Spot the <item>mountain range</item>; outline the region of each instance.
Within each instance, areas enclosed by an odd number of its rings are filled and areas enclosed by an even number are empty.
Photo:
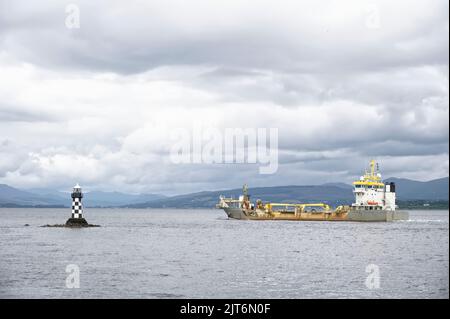
[[[86,193],[83,203],[87,207],[119,207],[142,208],[161,208],[165,207],[180,208],[210,208],[215,206],[220,195],[237,198],[242,192],[241,187],[236,189],[215,191],[206,191],[174,196],[167,196],[159,194],[129,194],[117,192],[108,192],[94,191]],[[334,206],[351,203],[354,198],[351,185],[340,183],[329,183],[321,185],[313,185],[297,186],[299,185],[250,188],[250,194],[254,200],[259,198],[264,201],[279,202],[324,202]],[[0,207],[69,207],[71,203],[70,194],[49,189],[39,189],[21,190],[0,183]],[[396,182],[397,197],[399,201],[448,201],[449,195],[449,177],[424,182],[398,178],[389,178],[384,182]]]
[[[8,186],[9,185],[0,184],[0,206],[16,207],[27,206],[50,207],[54,206],[59,207],[67,207],[71,205],[71,200],[70,193],[61,192],[48,189],[38,189],[22,190]],[[166,198],[166,196],[157,194],[140,194],[136,195],[117,192],[112,192],[92,191],[85,194],[83,201],[84,206],[89,207],[117,207],[151,201]]]

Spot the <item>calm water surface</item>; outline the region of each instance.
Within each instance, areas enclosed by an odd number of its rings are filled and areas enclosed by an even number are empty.
[[[449,298],[449,211],[410,211],[410,221],[386,223],[251,221],[228,220],[221,210],[180,210],[162,209],[140,210],[108,209],[89,209],[85,215],[89,222],[103,227],[84,229],[42,228],[41,225],[63,223],[71,213],[66,209],[0,209],[0,298],[201,298]],[[80,289],[66,289],[66,267],[71,263],[80,268]],[[366,285],[366,266],[376,264],[380,272],[379,289],[369,289]]]

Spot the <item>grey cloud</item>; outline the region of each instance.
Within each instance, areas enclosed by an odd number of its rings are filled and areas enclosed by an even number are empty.
[[[375,157],[386,161],[386,174],[426,179],[448,175],[448,1],[412,2],[379,2],[381,23],[379,29],[369,29],[365,24],[364,1],[355,2],[348,7],[336,8],[334,2],[264,1],[258,6],[229,1],[220,6],[209,1],[171,2],[130,2],[125,6],[107,1],[78,1],[81,12],[81,29],[67,29],[64,25],[66,4],[54,1],[44,1],[35,6],[23,1],[0,1],[0,66],[5,55],[19,70],[24,62],[32,65],[35,73],[29,79],[26,71],[18,75],[9,93],[8,78],[3,81],[5,89],[0,88],[0,132],[4,135],[0,148],[0,182],[34,186],[37,182],[56,187],[71,186],[73,177],[95,189],[118,189],[175,193],[240,186],[243,182],[271,185],[348,181],[359,175],[368,158]],[[167,142],[154,131],[143,132],[157,137],[148,144],[162,143],[160,148],[145,149],[145,135],[136,137],[129,150],[124,141],[149,118],[161,119],[155,113],[172,108],[178,110],[169,116],[187,116],[181,110],[190,111],[201,120],[220,119],[218,127],[278,127],[280,135],[280,169],[274,176],[259,176],[256,165],[174,165],[167,162]],[[33,101],[33,88],[51,78],[48,91],[42,92],[43,101]],[[86,172],[75,178],[65,169],[73,163],[82,165]],[[36,105],[12,105],[11,98],[31,100]],[[73,77],[60,92],[53,91],[59,80]],[[347,17],[357,4],[360,13]],[[95,82],[97,86],[91,92],[88,85]],[[67,108],[65,103],[82,109]],[[25,90],[25,81],[32,81]]]
[[[364,3],[361,4],[361,18],[351,22],[353,28],[340,25],[302,22],[307,16],[309,2],[299,3],[289,18],[298,19],[299,27],[285,22],[283,16],[272,8],[293,5],[284,2],[259,7],[256,11],[245,6],[223,9],[223,16],[236,19],[235,23],[205,18],[206,13],[187,10],[181,16],[167,9],[168,4],[151,2],[141,8],[133,1],[127,11],[109,3],[80,1],[81,19],[81,28],[71,30],[64,28],[65,10],[60,3],[46,2],[37,10],[18,1],[6,1],[5,10],[1,17],[3,26],[4,48],[32,62],[50,67],[58,66],[127,73],[141,72],[161,65],[206,64],[230,67],[270,69],[286,72],[357,72],[404,66],[447,63],[448,44],[444,37],[446,33],[445,26],[448,19],[448,2],[432,2],[419,23],[414,21],[415,28],[410,27],[403,33],[395,28],[406,28],[392,22],[373,31],[364,26]],[[395,9],[379,11],[389,21],[401,16],[402,24],[408,22],[401,6]],[[200,2],[199,9],[213,9],[207,2]],[[324,15],[329,14],[332,7],[323,6]],[[324,19],[317,10],[317,19]],[[188,4],[184,3],[179,10]]]
[[[33,111],[31,110],[24,110],[13,106],[5,105],[0,105],[0,123],[3,122],[49,122],[56,121],[55,117],[49,114],[46,114],[38,110]]]

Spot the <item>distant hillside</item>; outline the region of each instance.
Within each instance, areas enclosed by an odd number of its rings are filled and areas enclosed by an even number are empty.
[[[444,178],[436,179],[431,181],[423,182],[406,179],[396,178],[390,178],[385,181],[387,182],[395,182],[396,186],[397,198],[400,200],[449,200],[449,177]]]
[[[410,209],[431,210],[448,210],[449,208],[449,204],[448,200],[410,200],[402,201],[404,200],[399,200],[396,202],[400,209]]]
[[[253,200],[260,199],[266,201],[286,203],[289,202],[324,202],[334,206],[340,204],[349,204],[353,200],[353,196],[351,188],[347,188],[335,186],[319,185],[321,186],[292,186],[266,187],[250,188],[250,194]],[[136,208],[144,208],[148,207],[157,208],[170,207],[177,208],[200,207],[209,208],[214,207],[218,200],[220,195],[237,198],[242,194],[242,189],[238,189],[217,191],[202,192],[184,195],[170,197],[163,200],[157,200],[145,203],[138,204],[129,206]]]
[[[70,193],[59,192],[49,189],[33,189],[26,191],[21,190],[5,185],[0,184],[0,207],[71,207],[71,200]],[[86,193],[83,203],[85,207],[118,207],[126,205],[163,199],[166,196],[155,194],[141,194],[137,195],[114,192],[100,192],[95,191]]]
[[[159,208],[167,207],[176,208],[210,208],[215,206],[220,195],[237,198],[243,191],[239,188],[230,190],[214,191],[207,191],[169,197],[156,194],[147,194],[135,195],[116,192],[89,192],[85,194],[84,203],[86,207],[110,207]],[[307,186],[293,186],[261,187],[249,188],[253,200],[260,199],[273,202],[323,202],[334,206],[353,203],[354,198],[351,185],[340,183],[328,183],[323,185]],[[398,201],[404,205],[422,205],[428,202],[439,203],[440,207],[448,203],[449,185],[449,177],[424,182],[397,178],[389,178],[385,182],[395,182]],[[47,189],[23,191],[6,185],[0,185],[0,207],[24,207],[33,206],[38,207],[71,206],[70,194]]]
[[[349,184],[341,183],[326,183],[322,185],[327,186],[334,186],[346,189],[353,189],[353,186]]]
[[[143,194],[135,195],[116,192],[108,192],[94,191],[92,192],[86,193],[83,202],[86,207],[116,207],[151,201],[156,200],[161,200],[167,197],[166,196],[157,194]]]
[[[264,201],[277,202],[323,202],[334,206],[350,204],[354,201],[354,196],[352,192],[352,186],[344,183],[326,183],[328,184],[313,186],[291,186],[250,188],[250,194],[253,200],[260,199]],[[385,182],[396,182],[397,198],[401,201],[403,205],[408,205],[408,201],[415,200],[444,201],[444,204],[440,203],[443,208],[448,200],[449,188],[448,186],[449,178],[447,177],[426,182],[422,182],[405,179],[391,178]],[[241,188],[230,190],[202,192],[170,197],[163,200],[156,200],[129,206],[136,208],[157,208],[170,207],[177,208],[200,207],[198,208],[214,207],[217,202],[220,195],[237,198],[242,192]]]
[[[44,195],[29,192],[17,189],[4,184],[0,184],[0,206],[10,206],[8,207],[17,206],[58,206],[63,204],[59,198],[51,198]]]

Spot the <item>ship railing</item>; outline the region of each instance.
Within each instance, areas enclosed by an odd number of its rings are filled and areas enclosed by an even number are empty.
[[[323,212],[329,212],[331,211],[331,207],[327,204],[323,203],[268,203],[265,205],[265,209],[268,213],[278,211],[273,209],[275,207],[280,207],[286,211],[289,209],[287,208],[292,208],[297,212],[301,212],[305,210],[305,208],[310,207],[319,207],[323,208]]]
[[[220,196],[220,200],[218,204],[215,206],[218,208],[238,207],[240,206],[241,201],[237,199],[229,198],[223,197],[225,196]]]

